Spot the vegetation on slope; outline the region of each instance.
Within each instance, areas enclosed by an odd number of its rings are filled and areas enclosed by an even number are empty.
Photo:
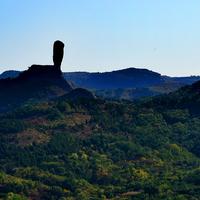
[[[0,115],[0,197],[4,199],[54,199],[71,200],[125,199],[180,200],[190,199],[195,200],[199,199],[200,193],[200,149],[198,145],[200,138],[200,115],[185,104],[184,108],[176,105],[164,96],[147,102],[134,103],[119,101],[106,101],[98,99],[69,101],[63,97],[51,102],[36,104],[27,104],[13,112]]]

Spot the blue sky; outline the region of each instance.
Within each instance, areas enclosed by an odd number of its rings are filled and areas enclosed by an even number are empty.
[[[168,75],[178,76],[185,75],[200,75],[200,0],[56,0],[1,0],[0,3],[0,72],[10,69],[14,69],[23,70],[34,63],[41,64],[52,64],[52,44],[55,40],[59,39],[65,42],[65,55],[62,67],[62,71],[108,71],[130,67],[134,67],[147,68]]]

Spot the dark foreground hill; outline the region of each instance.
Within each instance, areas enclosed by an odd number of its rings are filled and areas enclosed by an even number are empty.
[[[21,73],[15,78],[0,79],[0,111],[5,111],[11,109],[15,107],[23,104],[28,101],[42,101],[54,98],[63,95],[72,90],[71,85],[63,78],[61,73],[56,71],[53,66],[47,66],[33,65],[27,70]]]
[[[180,77],[175,77],[163,76],[158,73],[146,69],[130,68],[109,72],[100,73],[78,72],[64,72],[63,75],[67,81],[70,81],[75,87],[79,87],[86,88],[92,90],[99,96],[107,98],[118,99],[125,99],[130,100],[137,99],[143,97],[155,96],[155,95],[167,93],[174,91],[183,86],[194,83],[196,81],[200,80],[200,76]],[[7,71],[0,75],[0,79],[7,77],[16,77],[19,72],[15,71]]]
[[[183,109],[188,109],[192,115],[193,114],[194,116],[200,114],[200,105],[199,107],[200,99],[200,81],[198,81],[190,85],[183,87],[176,91],[167,95],[160,96],[153,98],[150,100],[148,100],[146,104],[149,106],[157,107],[157,109],[163,110],[168,109],[172,109],[176,108]]]
[[[67,95],[68,99],[84,98],[88,99],[96,97],[93,94],[85,89],[78,88],[73,90],[73,86],[63,78],[61,71],[57,71],[54,66],[50,66],[32,65],[29,69],[21,73],[15,78],[0,79],[0,112],[3,112],[11,110],[24,104],[30,102],[40,102],[49,100],[60,96]]]
[[[188,199],[195,200],[199,199],[200,193],[200,150],[199,146],[200,136],[200,112],[195,112],[190,106],[200,107],[199,82],[189,87],[183,88],[175,93],[154,98],[150,101],[134,103],[119,101],[108,101],[97,99],[88,99],[82,98],[71,99],[76,92],[71,92],[72,96],[66,95],[50,101],[37,104],[29,103],[14,111],[0,116],[0,194],[2,198],[9,199],[53,199],[75,199],[80,200],[97,199],[148,200],[184,200]]]

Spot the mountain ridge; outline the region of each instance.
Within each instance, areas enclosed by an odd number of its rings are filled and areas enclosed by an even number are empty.
[[[132,100],[141,98],[154,96],[171,92],[176,90],[186,85],[190,85],[196,81],[200,80],[200,76],[177,77],[173,77],[162,75],[159,73],[143,68],[125,68],[125,69],[110,71],[112,72],[80,72],[82,71],[74,72],[63,72],[64,78],[75,88],[83,88],[91,90],[98,96],[109,99],[121,99]],[[0,75],[0,79],[7,77],[16,77],[19,72],[13,71],[6,71]]]
[[[72,80],[76,78],[75,77],[77,74],[80,78],[82,76],[83,80],[87,78],[87,76],[109,74],[113,74],[111,73],[117,74],[121,74],[130,76],[134,76],[136,74],[142,74],[143,76],[146,74],[150,75],[151,74],[158,77],[160,76],[163,80],[177,81],[178,82],[186,84],[190,84],[198,80],[200,80],[200,76],[190,75],[192,76],[182,76],[178,77],[174,76],[161,75],[161,74],[145,68],[141,68],[129,67],[130,68],[125,68],[123,69],[110,71],[104,72],[91,72],[83,71],[67,72],[63,72],[64,77],[70,81],[74,81]],[[3,72],[0,74],[0,79],[16,77],[21,71],[12,70],[8,70]],[[79,85],[77,84],[77,86],[81,86]],[[76,81],[73,82],[76,83]],[[116,87],[115,87],[115,88],[119,89]],[[118,87],[121,88],[123,87]]]

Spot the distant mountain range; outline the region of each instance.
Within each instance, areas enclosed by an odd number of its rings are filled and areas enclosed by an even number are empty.
[[[99,73],[81,72],[64,72],[63,74],[65,79],[75,86],[92,90],[97,94],[95,95],[101,96],[106,98],[119,99],[126,99],[130,100],[139,98],[143,97],[154,96],[159,94],[168,93],[174,91],[183,86],[188,85],[200,80],[200,76],[175,77],[164,76],[156,72],[151,71],[147,69],[131,68],[127,68],[125,69],[108,72]],[[18,71],[5,71],[0,75],[0,79],[17,77],[20,72]]]
[[[0,75],[0,79],[13,78],[17,77],[19,75],[20,71],[12,70],[7,70],[9,71],[5,71],[1,74]]]

